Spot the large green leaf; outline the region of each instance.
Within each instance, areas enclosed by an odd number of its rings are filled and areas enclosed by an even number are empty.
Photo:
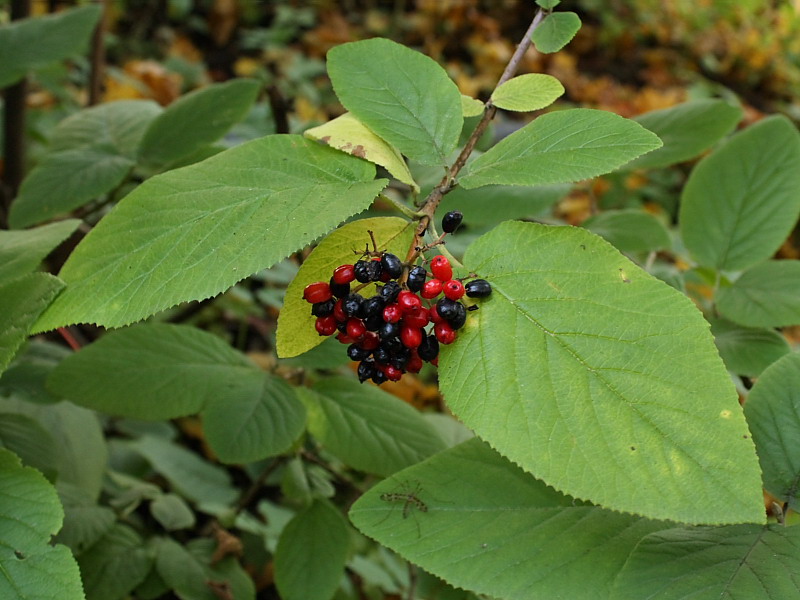
[[[242,388],[224,392],[208,404],[202,414],[204,429],[208,442],[220,460],[229,463],[244,463],[256,461],[286,451],[299,436],[305,425],[305,409],[291,387],[279,378],[255,371],[254,374],[241,375]]]
[[[56,491],[39,472],[29,467],[22,467],[18,458],[6,449],[0,449],[0,564],[0,596],[5,600],[48,600],[54,598],[61,600],[84,600],[79,570],[68,548],[61,545],[54,547],[48,545],[51,536],[57,532],[63,520],[63,514]]]
[[[751,327],[779,327],[800,324],[800,260],[780,260],[761,263],[747,270],[731,286],[720,288],[716,298],[717,308],[722,315],[739,324]]]
[[[715,350],[706,322],[688,298],[631,263],[606,242],[582,229],[512,222],[501,225],[469,247],[464,259],[466,267],[491,282],[494,291],[469,318],[457,341],[440,352],[440,384],[447,404],[464,423],[504,455],[555,488],[606,507],[651,517],[695,523],[763,522],[764,518],[758,463],[732,383]]]
[[[351,378],[330,378],[319,381],[314,387],[314,392],[304,391],[303,397],[309,406],[309,430],[325,448],[349,466],[364,471],[384,476],[416,463],[445,448],[445,444],[436,431],[417,410],[397,398],[370,385],[363,385]]]
[[[760,329],[744,327],[720,318],[710,318],[712,332],[718,350],[728,370],[739,375],[751,377],[757,377],[769,366],[791,350],[787,340],[778,332],[773,329]]]
[[[268,267],[336,226],[344,219],[366,208],[385,184],[385,180],[373,180],[375,168],[370,163],[290,134],[258,139],[226,151],[197,164],[151,178],[122,200],[75,249],[59,274],[69,286],[64,295],[41,317],[36,328],[41,331],[76,322],[93,322],[110,327],[122,326],[184,301],[204,299],[222,291],[252,273]]]
[[[423,164],[445,165],[448,156],[456,147],[462,126],[461,95],[456,86],[441,67],[429,57],[386,39],[376,38],[339,45],[331,49],[327,56],[328,73],[336,93],[343,105],[366,126],[410,158]]]
[[[338,510],[326,501],[317,500],[310,507],[296,515],[287,525],[281,534],[275,554],[275,583],[283,600],[329,600],[333,595],[343,575],[349,544],[349,533],[347,525]]]
[[[0,231],[0,281],[6,281],[34,270],[39,264],[52,250],[73,233],[79,224],[79,220],[72,219],[54,223],[28,231]]]
[[[312,282],[329,280],[335,268],[343,264],[353,264],[370,241],[368,231],[372,231],[380,248],[404,257],[411,243],[415,228],[412,222],[396,217],[378,217],[359,220],[344,225],[323,239],[303,263],[298,273],[286,290],[284,305],[278,319],[276,343],[278,356],[284,358],[297,356],[321,344],[327,338],[319,336],[314,327],[315,318],[311,314],[311,306],[302,297],[304,287]]]
[[[550,105],[565,92],[564,87],[556,78],[549,75],[538,74],[526,74],[515,77],[507,81],[494,90],[491,96],[491,100],[494,105],[502,109],[522,112],[538,110]]]
[[[261,83],[253,79],[234,79],[223,83],[214,84],[183,96],[161,113],[149,126],[139,148],[139,159],[146,164],[163,165],[182,158],[197,151],[218,140],[236,123],[242,120],[248,113],[254,102],[261,87]]]
[[[788,503],[790,508],[796,511],[800,509],[800,491],[798,487],[800,480],[800,353],[791,353],[780,359],[763,372],[748,396],[744,410],[757,450],[762,469],[764,487],[774,496]]]
[[[145,579],[152,566],[153,558],[144,546],[142,537],[129,526],[117,523],[101,539],[79,557],[78,562],[81,569],[87,600],[123,600],[140,583]]]
[[[700,264],[718,269],[735,270],[743,269],[771,257],[792,230],[800,213],[800,135],[794,125],[784,116],[775,116],[763,120],[732,137],[727,143],[698,163],[692,172],[683,190],[679,217],[682,237],[687,248]]]
[[[514,600],[537,598],[579,598],[583,600],[606,600],[614,578],[639,540],[649,533],[666,528],[666,524],[586,505],[558,493],[499,455],[478,439],[473,439],[398,473],[374,487],[354,504],[349,514],[354,524],[366,534],[453,585],[491,596]]]
[[[70,548],[74,554],[78,555],[96,543],[109,531],[116,521],[116,516],[113,510],[106,506],[101,506],[84,490],[68,483],[59,482],[57,488],[65,512],[64,525],[55,540],[64,544]]]
[[[108,333],[99,340],[64,360],[55,368],[48,379],[48,389],[53,393],[87,407],[114,415],[150,420],[168,419],[197,413],[212,400],[249,394],[247,376],[252,373],[259,377],[263,375],[246,356],[233,349],[221,338],[193,327],[165,324],[135,326]]]
[[[57,364],[73,352],[68,347],[58,344],[37,339],[31,340],[17,356],[0,378],[0,395],[7,396],[15,395],[29,402],[40,404],[51,404],[61,400],[45,390],[45,382],[50,373]]]
[[[10,281],[0,282],[0,374],[4,371],[19,348],[26,339],[33,324],[64,286],[62,281],[46,273],[31,273]]]
[[[12,226],[18,228],[25,227],[71,211],[110,191],[122,182],[134,166],[137,147],[148,125],[161,110],[155,102],[141,100],[128,100],[108,103],[82,110],[61,122],[54,131],[50,151],[25,179],[12,206],[9,218]]]
[[[469,189],[491,184],[520,185],[532,186],[544,184],[573,182],[610,172],[636,157],[661,146],[659,138],[636,123],[609,112],[590,109],[568,109],[545,114],[501,141],[484,154],[468,164],[462,172],[459,183]]]
[[[13,452],[22,460],[25,465],[36,468],[52,481],[55,477],[54,466],[57,462],[59,449],[53,436],[34,419],[26,415],[10,413],[3,413],[0,407],[0,447],[4,447]]]
[[[643,168],[661,168],[694,158],[733,130],[742,117],[742,109],[719,99],[700,99],[664,109],[653,111],[637,116],[634,120],[660,137],[664,146],[635,160],[626,165],[626,169]]]
[[[581,27],[581,21],[577,14],[572,12],[559,12],[548,14],[533,33],[531,38],[537,50],[542,53],[553,53],[558,51],[571,41]]]
[[[650,534],[640,542],[617,580],[610,600],[683,600],[709,598],[724,600],[781,600],[800,597],[800,529],[796,527],[743,525],[716,528],[704,527],[671,529]]]
[[[95,5],[89,5],[47,16],[25,19],[0,27],[0,55],[4,58],[0,63],[0,88],[13,84],[29,71],[69,57],[85,48],[92,32],[102,13],[102,7]]]
[[[672,247],[672,243],[667,229],[663,223],[654,216],[641,210],[630,209],[628,210],[614,210],[604,211],[590,218],[581,225],[588,230],[603,237],[621,251],[626,252],[634,252],[653,251]]]

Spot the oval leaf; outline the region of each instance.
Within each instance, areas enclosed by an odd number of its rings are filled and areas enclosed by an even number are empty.
[[[458,182],[466,188],[473,188],[491,184],[533,185],[574,182],[612,171],[634,158],[661,146],[659,138],[636,123],[609,112],[590,109],[568,109],[545,114],[503,140],[466,166]]]
[[[116,523],[108,533],[89,549],[81,554],[78,560],[81,570],[87,600],[124,600],[137,585],[142,582],[150,571],[153,563],[153,558],[143,544],[143,539],[135,530],[121,523]]]
[[[309,405],[309,430],[326,449],[350,466],[360,470],[384,476],[416,463],[445,448],[445,444],[431,424],[415,409],[399,399],[372,386],[359,384],[354,379],[332,378],[321,381],[314,386],[314,393],[303,390],[303,397]]]
[[[399,553],[403,557],[456,586],[489,596],[513,600],[527,600],[533,598],[579,598],[583,600],[607,600],[614,578],[640,539],[651,532],[663,529],[668,525],[583,504],[554,491],[490,449],[484,442],[473,439],[401,472],[375,486],[354,504],[349,514],[354,524],[366,534]]]
[[[667,229],[663,223],[654,216],[641,210],[629,209],[631,210],[611,210],[602,212],[584,222],[582,226],[596,234],[603,237],[621,251],[626,252],[642,252],[653,251],[671,247],[672,243]]]
[[[780,260],[761,263],[744,272],[731,286],[720,289],[716,298],[716,305],[721,314],[732,321],[748,327],[781,327],[800,324],[800,260]]]
[[[513,78],[500,85],[492,94],[491,99],[493,104],[502,109],[521,112],[538,110],[547,107],[564,93],[564,87],[556,78],[545,74],[525,74]]]
[[[651,534],[640,543],[620,574],[610,599],[615,600],[641,600],[645,589],[648,598],[662,600],[688,600],[692,598],[712,598],[720,600],[746,599],[751,600],[777,600],[800,597],[797,556],[800,551],[800,528],[775,525],[764,527],[752,525],[739,525],[719,528],[677,528]]]
[[[82,221],[75,219],[70,219],[64,221],[53,223],[34,229],[26,231],[0,231],[0,281],[6,281],[33,271],[39,264],[51,251],[72,234]]]
[[[317,127],[306,130],[303,134],[310,139],[316,140],[342,151],[382,166],[398,180],[411,186],[414,190],[419,191],[419,187],[415,182],[403,158],[395,148],[374,133],[350,113],[346,113],[329,122]]]
[[[534,31],[531,38],[537,50],[544,54],[557,52],[570,42],[581,27],[581,21],[577,14],[572,12],[559,12],[549,14]]]
[[[301,433],[305,425],[305,409],[291,387],[280,378],[257,372],[242,378],[243,389],[229,391],[218,396],[203,410],[203,423],[208,442],[221,461],[229,463],[247,463],[279,454],[288,449]]]
[[[792,353],[780,359],[763,372],[748,396],[744,410],[757,450],[762,469],[764,487],[774,496],[788,503],[790,508],[796,511],[800,508],[800,491],[797,486],[800,481],[800,354]]]
[[[706,322],[689,299],[634,265],[601,239],[581,229],[506,222],[471,245],[464,259],[466,267],[490,281],[495,290],[471,317],[456,343],[441,350],[439,382],[449,407],[469,427],[507,457],[557,489],[604,506],[646,516],[693,523],[760,522],[764,520],[758,463],[733,386],[716,352]]]
[[[252,362],[216,336],[193,327],[165,324],[153,324],[128,328],[109,333],[94,343],[62,361],[48,378],[48,390],[81,405],[113,415],[149,420],[169,419],[197,413],[211,400],[246,392],[245,378],[251,373],[262,375]]]
[[[681,234],[686,247],[700,264],[718,269],[737,270],[746,268],[771,257],[792,230],[800,215],[800,135],[793,124],[785,117],[775,116],[763,120],[732,137],[726,144],[699,162],[692,172],[682,193],[679,218]]]
[[[369,128],[408,157],[423,164],[444,166],[449,155],[456,147],[462,126],[461,94],[442,67],[429,57],[386,39],[375,38],[340,45],[331,49],[327,56],[328,73],[336,94],[344,106]]]
[[[282,532],[275,553],[274,565],[275,571],[275,583],[283,600],[329,600],[333,595],[343,575],[349,544],[349,533],[347,525],[338,510],[326,501],[317,500],[309,508],[298,514],[288,523]],[[310,570],[309,565],[315,565]]]
[[[759,329],[744,327],[722,319],[709,319],[717,348],[726,366],[731,372],[749,377],[757,377],[769,366],[791,350],[787,340],[777,331],[770,329]]]
[[[39,332],[75,322],[92,322],[109,327],[120,327],[184,301],[204,299],[223,291],[250,274],[268,267],[330,230],[344,219],[366,208],[385,185],[386,180],[373,180],[375,170],[372,164],[293,135],[279,135],[258,139],[226,151],[197,164],[151,178],[133,191],[82,240],[59,273],[68,285],[65,297],[50,307],[37,324]]]
[[[463,94],[461,96],[462,115],[466,118],[478,116],[482,114],[485,108],[484,102]]]
[[[311,314],[311,306],[302,297],[304,287],[312,282],[329,280],[335,268],[343,264],[353,264],[370,241],[368,230],[373,232],[379,249],[388,251],[404,257],[413,238],[414,224],[407,220],[395,217],[377,217],[354,221],[343,226],[324,238],[306,259],[295,277],[286,290],[284,305],[279,315],[276,338],[277,353],[280,358],[287,358],[297,356],[321,344],[326,338],[319,335],[314,327],[315,318]]]

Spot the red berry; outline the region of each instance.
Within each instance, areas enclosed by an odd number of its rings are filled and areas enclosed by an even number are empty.
[[[436,279],[432,279],[425,283],[422,289],[421,296],[426,299],[433,299],[441,293],[443,284],[442,280]]]
[[[385,322],[390,323],[395,323],[399,322],[402,317],[402,310],[398,304],[391,304],[384,308],[383,314],[383,318]]]
[[[333,273],[333,279],[336,284],[346,284],[355,280],[355,272],[354,265],[350,264],[345,264],[336,268]]]
[[[444,295],[449,299],[455,301],[459,299],[464,296],[465,289],[461,281],[455,280],[450,280],[445,283],[443,287]]]
[[[407,325],[402,325],[400,332],[400,339],[404,346],[408,348],[416,348],[421,344],[423,336],[421,328],[412,327]]]
[[[443,321],[443,318],[439,315],[438,310],[435,304],[428,309],[429,313],[429,318],[431,322],[435,324]]]
[[[347,316],[344,311],[343,306],[343,301],[344,300],[340,299],[335,303],[333,311],[333,315],[337,322],[343,322],[347,320]]]
[[[318,317],[315,323],[315,327],[320,336],[328,336],[333,334],[337,329],[336,325],[337,325],[335,318],[332,316],[328,316],[324,317]]]
[[[368,331],[365,335],[361,343],[362,347],[367,350],[374,350],[378,347],[380,343],[380,339],[379,335],[375,332]]]
[[[412,350],[410,354],[408,362],[406,364],[406,370],[411,373],[419,373],[423,366],[423,361],[419,356],[416,350]]]
[[[359,341],[363,339],[367,331],[365,326],[361,319],[355,318],[350,318],[347,322],[347,335],[355,341]]]
[[[456,332],[446,321],[441,321],[434,326],[434,333],[437,339],[440,343],[445,345],[453,343],[457,336]]]
[[[442,281],[448,281],[452,279],[453,271],[448,259],[442,255],[437,255],[432,260],[430,266],[431,270],[436,278]]]
[[[325,282],[316,282],[308,285],[304,288],[303,297],[305,300],[312,304],[326,301],[332,298],[332,293],[329,284]]]
[[[341,343],[346,344],[351,344],[355,342],[356,341],[352,339],[343,332],[340,332],[336,335],[336,339]]]
[[[438,355],[436,358],[430,361],[430,364],[432,364],[437,367],[438,367],[439,359]]]
[[[421,306],[421,299],[415,294],[407,290],[403,290],[398,295],[397,303],[400,307],[403,313],[407,313],[412,311],[416,308]]]
[[[401,379],[403,372],[399,369],[391,365],[386,365],[383,369],[382,368],[383,372],[390,381],[398,381]]]
[[[405,314],[403,318],[403,323],[411,327],[421,328],[426,326],[429,322],[429,312],[427,308],[419,307]]]

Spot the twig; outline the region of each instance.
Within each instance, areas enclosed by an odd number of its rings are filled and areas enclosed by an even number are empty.
[[[245,509],[252,501],[256,496],[272,472],[283,463],[283,459],[277,458],[267,465],[257,478],[240,498],[237,502],[234,508],[237,513]]]
[[[57,330],[61,337],[65,340],[72,350],[76,352],[81,350],[81,345],[71,333],[68,328],[64,327],[57,328]]]
[[[88,101],[88,106],[93,106],[101,102],[103,91],[103,81],[105,73],[105,37],[108,7],[107,0],[97,0],[102,9],[101,15],[92,37],[90,55],[90,62],[91,66]]]
[[[423,247],[422,239],[433,219],[434,214],[443,196],[448,193],[457,185],[455,179],[458,174],[463,167],[497,111],[490,98],[485,104],[483,115],[453,165],[449,168],[440,182],[430,193],[421,207],[419,221],[414,238],[407,254],[405,262],[412,263],[419,254],[418,247]],[[545,17],[545,12],[539,9],[524,36],[520,42],[496,85],[495,89],[513,77],[516,72],[525,53],[531,45],[531,35]]]
[[[418,576],[416,568],[412,563],[408,562],[409,581],[408,594],[407,596],[408,600],[414,600],[415,596]]]

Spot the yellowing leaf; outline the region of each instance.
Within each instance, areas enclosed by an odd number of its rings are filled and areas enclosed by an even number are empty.
[[[550,105],[565,92],[564,87],[556,78],[545,74],[526,74],[511,79],[498,87],[492,94],[492,101],[495,106],[506,110],[523,112],[538,110]]]

